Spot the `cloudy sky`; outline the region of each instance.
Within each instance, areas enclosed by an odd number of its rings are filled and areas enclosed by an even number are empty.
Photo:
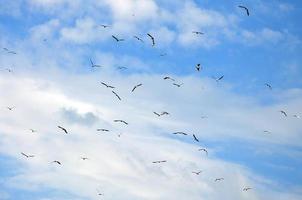
[[[246,0],[242,1],[198,0],[1,0],[0,13],[0,178],[0,200],[12,199],[27,200],[82,200],[86,199],[139,200],[195,200],[199,199],[214,200],[258,200],[262,199],[289,200],[302,199],[302,55],[302,32],[301,23],[302,3],[298,0]],[[250,11],[249,17],[238,5],[246,5]],[[159,117],[152,112],[160,113],[164,111],[170,113]],[[116,43],[112,35],[125,40]],[[147,32],[155,38],[154,47]],[[198,73],[195,67],[199,62],[202,68]],[[64,133],[58,126],[66,127],[68,134]],[[116,88],[106,88],[101,81]],[[132,93],[132,87],[143,84]],[[192,31],[200,31],[205,34],[196,35]],[[91,60],[95,64],[103,67],[91,67]],[[113,94],[112,90],[121,97],[121,101]],[[125,120],[128,125],[113,120]],[[171,134],[180,131],[188,135]],[[167,162],[157,164],[152,162],[163,160]],[[21,152],[35,157],[26,158]],[[174,80],[163,80],[167,75]],[[107,128],[108,132],[96,131]],[[207,149],[208,154],[198,149]],[[193,134],[198,138],[199,142],[194,140]],[[202,171],[199,175],[192,173]],[[56,159],[61,165],[55,164]],[[243,188],[253,188],[247,191]]]

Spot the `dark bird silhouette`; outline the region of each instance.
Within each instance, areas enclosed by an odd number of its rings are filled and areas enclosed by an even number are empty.
[[[21,153],[22,155],[27,158],[33,158],[35,156],[33,155],[29,155],[22,152]]]
[[[158,56],[162,57],[168,55],[166,54],[168,53],[163,53]]]
[[[108,88],[110,88],[114,89],[116,87],[112,86],[111,86],[103,82],[100,83]]]
[[[89,159],[86,157],[81,157],[81,159],[84,161]]]
[[[266,83],[264,84],[271,90],[272,90],[272,86],[270,84]]]
[[[224,180],[224,178],[217,178],[216,177],[215,182]]]
[[[51,163],[57,163],[55,164],[61,165],[61,162],[56,160]]]
[[[95,64],[94,63],[90,58],[90,63],[92,68],[99,67],[103,67],[103,66]]]
[[[134,87],[132,90],[133,93],[135,89],[143,85],[144,84],[139,84],[135,86]]]
[[[203,171],[194,172],[194,170],[192,173],[197,175],[201,175],[199,174]]]
[[[113,35],[112,34],[112,38],[113,38],[118,42],[124,41],[124,39],[120,39]]]
[[[165,111],[164,111],[160,114],[161,116],[165,115],[169,115],[169,113]]]
[[[206,116],[201,116],[202,120],[203,119],[209,118]]]
[[[197,35],[203,35],[205,33],[198,31],[193,31],[191,32]]]
[[[198,63],[195,67],[197,71],[200,71],[202,69],[201,64]]]
[[[121,100],[120,96],[114,91],[112,91],[113,94],[120,100]]]
[[[97,129],[97,131],[108,132],[110,131],[107,129]]]
[[[134,38],[143,43],[145,42],[140,38],[137,36],[133,36]]]
[[[300,116],[295,114],[295,115],[292,116],[299,119],[300,119]]]
[[[120,66],[116,68],[120,70],[125,70],[129,68],[121,66]]]
[[[174,79],[168,76],[167,76],[162,79],[166,80],[170,80],[175,81]]]
[[[174,132],[173,134],[178,135],[176,134],[187,135],[189,134],[182,132]]]
[[[250,15],[249,10],[247,7],[240,5],[238,7],[243,9],[247,12],[246,13],[248,17]]]
[[[204,151],[208,157],[208,151],[204,148],[200,148],[202,149],[198,149],[198,151]]]
[[[272,132],[265,130],[262,132],[269,134]]]
[[[60,126],[58,126],[58,128],[65,132],[67,135],[68,133],[68,132],[64,127]]]
[[[13,70],[8,68],[6,68],[2,70],[6,71],[10,73],[13,73]]]
[[[14,108],[15,107],[7,107],[8,110],[12,111]]]
[[[184,84],[183,83],[179,84],[175,83],[172,84],[178,87],[180,87]]]
[[[151,163],[160,164],[158,163],[163,163],[168,162],[166,160],[163,160],[159,161],[154,161]]]
[[[4,49],[7,53],[12,54],[18,54],[14,51],[10,50],[7,48],[3,48],[3,51]]]
[[[193,137],[195,141],[199,142],[199,140],[195,135],[194,133],[193,136]]]
[[[128,125],[128,123],[126,121],[122,120],[114,120],[114,122],[120,122],[126,124],[124,125]]]
[[[152,42],[152,46],[155,46],[155,41],[154,37],[150,34],[148,33],[147,35],[149,36]]]
[[[217,78],[214,77],[215,81],[218,82],[224,78],[224,75],[221,76]]]
[[[247,191],[253,189],[249,187],[245,187],[244,189],[243,187],[243,191]]]
[[[97,192],[98,196],[103,196],[105,194],[101,193],[97,188]]]
[[[286,112],[282,110],[280,111],[278,111],[286,117],[288,116]]]
[[[107,25],[101,24],[100,26],[104,28],[107,28],[111,26]]]

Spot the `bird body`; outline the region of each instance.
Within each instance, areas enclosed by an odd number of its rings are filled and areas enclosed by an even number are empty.
[[[195,174],[198,175],[203,171],[193,172],[195,171],[191,172]]]
[[[224,178],[217,178],[216,177],[215,182],[224,180]]]
[[[197,71],[200,71],[202,68],[200,63],[198,63],[195,68],[196,68]]]
[[[253,189],[249,187],[245,187],[244,189],[243,187],[243,191],[247,191]]]
[[[143,43],[145,42],[140,38],[137,36],[133,36],[134,38]]]
[[[110,131],[107,129],[97,129],[97,131],[108,132]]]
[[[271,90],[272,90],[272,86],[270,84],[266,83],[264,84]]]
[[[14,108],[15,107],[7,107],[8,110],[12,111]]]

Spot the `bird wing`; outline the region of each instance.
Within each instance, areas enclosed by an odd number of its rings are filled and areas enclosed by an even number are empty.
[[[120,96],[115,92],[113,90],[112,93],[120,100],[121,100]]]
[[[155,41],[153,36],[152,35],[148,33],[147,35],[151,38],[152,42],[152,46],[156,45],[155,44]]]
[[[193,137],[195,141],[199,142],[198,138],[194,135],[196,134],[193,134]]]
[[[116,36],[112,35],[112,36],[118,43],[119,40]]]

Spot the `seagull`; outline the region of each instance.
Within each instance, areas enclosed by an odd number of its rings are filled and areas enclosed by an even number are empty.
[[[266,83],[264,84],[271,90],[272,90],[272,86],[270,84]]]
[[[163,53],[158,56],[162,57],[168,55],[166,54],[168,53]]]
[[[181,132],[175,132],[172,134],[178,135],[176,134],[188,135],[187,133]]]
[[[94,64],[92,60],[90,59],[91,66],[92,68],[97,67],[103,67],[103,66],[95,64]]]
[[[174,83],[172,84],[178,87],[182,87],[180,86],[183,85],[183,83],[179,84]]]
[[[97,188],[97,192],[98,196],[103,196],[105,194],[101,193]]]
[[[97,131],[108,132],[110,131],[107,129],[97,129]]]
[[[191,172],[195,174],[198,175],[203,171],[193,172],[195,171]]]
[[[32,133],[37,132],[37,130],[31,129],[29,129]]]
[[[243,187],[243,191],[247,191],[253,189],[249,187],[245,187],[244,189]]]
[[[197,71],[200,71],[202,68],[201,64],[198,63],[195,68],[196,68]]]
[[[298,115],[294,115],[292,116],[299,119],[301,117]]]
[[[81,159],[84,161],[89,159],[86,157],[81,157]]]
[[[147,35],[151,38],[152,42],[152,46],[155,46],[155,42],[154,37],[150,34],[148,33]]]
[[[195,135],[194,133],[193,136],[193,137],[195,141],[199,142],[199,140]]]
[[[132,36],[135,38],[139,41],[143,43],[145,42],[140,38],[137,36]]]
[[[262,132],[269,134],[272,132],[265,130]]]
[[[249,10],[247,7],[240,5],[238,7],[243,9],[247,12],[246,13],[248,17],[250,15]]]
[[[205,155],[208,155],[208,151],[204,148],[200,148],[202,149],[198,149],[198,151],[203,151],[207,154]]]
[[[197,35],[203,35],[205,33],[198,31],[193,31],[191,32]]]
[[[108,88],[110,88],[114,89],[116,87],[112,86],[111,86],[103,82],[100,83]]]
[[[129,69],[126,67],[121,66],[117,67],[117,69],[122,70]]]
[[[120,100],[121,100],[120,96],[114,91],[112,91],[113,94]]]
[[[162,79],[166,80],[170,80],[174,81],[176,80],[168,76],[167,76]]]
[[[216,177],[215,182],[224,180],[224,178],[217,178]]]
[[[143,85],[144,84],[139,83],[141,84],[139,84],[135,86],[134,87],[132,90],[133,93],[135,89]]]
[[[12,111],[14,108],[15,107],[7,107],[8,110]]]
[[[56,163],[60,165],[61,165],[61,162],[60,162],[56,160],[51,163]]]
[[[65,132],[67,135],[68,133],[68,132],[64,127],[60,126],[58,126],[58,128]]]
[[[22,152],[20,153],[27,158],[33,158],[35,156],[33,155],[28,155]]]
[[[120,39],[113,35],[111,36],[118,42],[124,41],[124,39]]]
[[[203,119],[209,118],[206,116],[201,116],[202,120]]]
[[[14,51],[10,50],[7,48],[3,48],[3,51],[4,49],[7,53],[14,54],[18,54]]]
[[[128,125],[128,123],[126,121],[122,120],[114,120],[114,122],[120,122],[126,124],[124,125]]]
[[[156,164],[160,163],[164,163],[168,161],[165,160],[161,160],[163,161],[153,161],[152,163]]]
[[[285,117],[287,117],[287,113],[284,111],[282,110],[278,112],[282,113]]]
[[[100,26],[104,28],[107,28],[111,26],[107,25],[101,24]]]

